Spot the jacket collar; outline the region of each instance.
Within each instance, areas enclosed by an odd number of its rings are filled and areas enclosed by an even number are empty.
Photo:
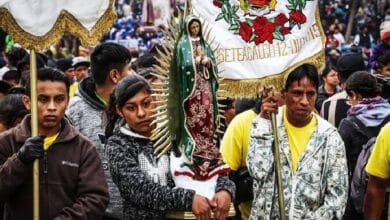
[[[99,99],[96,95],[96,89],[95,84],[92,78],[90,77],[88,77],[86,78],[80,82],[78,89],[77,93],[76,91],[76,96],[78,96],[84,100],[92,107],[95,109],[100,110],[105,110],[105,106],[104,105]]]
[[[16,142],[20,143],[24,143],[27,138],[31,137],[31,128],[30,123],[31,119],[31,115],[26,115],[20,124],[14,128],[15,130],[15,138]],[[76,137],[78,133],[74,127],[71,124],[68,119],[64,118],[61,122],[61,130],[59,135],[57,138],[56,142],[66,142],[71,140]]]
[[[326,134],[331,128],[336,129],[328,122],[313,112],[314,117],[316,117],[317,121],[316,127],[310,139],[308,144],[300,158],[298,164],[303,163],[307,158],[311,158],[311,156],[317,152],[323,144],[321,143],[325,141]],[[278,108],[278,113],[276,117],[277,121],[277,125],[279,134],[280,147],[282,152],[287,159],[290,168],[292,168],[291,154],[290,145],[289,145],[287,132],[285,126],[283,122],[283,107]]]

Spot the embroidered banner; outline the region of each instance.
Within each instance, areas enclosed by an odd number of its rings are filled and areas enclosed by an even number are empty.
[[[204,19],[204,23],[210,27],[210,39],[214,39],[212,45],[217,48],[214,54],[219,64],[218,68],[222,71],[219,75],[227,86],[228,96],[254,96],[262,86],[272,84],[278,89],[282,88],[284,76],[295,67],[303,63],[312,63],[318,68],[322,68],[324,61],[324,46],[325,36],[321,26],[317,0],[192,0],[192,6],[195,14]]]
[[[62,36],[65,31],[72,33],[80,38],[82,44],[92,46],[98,42],[104,32],[108,30],[116,19],[116,15],[114,5],[114,0],[74,0],[70,1],[52,0],[48,1],[44,0],[33,1],[19,0],[0,0],[0,26],[4,28],[14,39],[18,43],[27,48],[39,50],[43,49],[54,43]]]

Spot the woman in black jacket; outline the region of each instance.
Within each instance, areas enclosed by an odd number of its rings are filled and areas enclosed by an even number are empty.
[[[380,86],[377,82],[374,76],[365,71],[358,71],[351,75],[346,82],[346,90],[351,107],[348,111],[347,118],[343,119],[340,123],[338,130],[344,142],[346,149],[347,159],[350,177],[350,182],[355,168],[358,157],[364,144],[366,144],[369,139],[366,130],[377,135],[383,122],[390,114],[390,104],[378,94],[381,94]],[[363,215],[359,214],[356,211],[351,201],[348,201],[346,213],[345,215],[346,219],[363,219]],[[363,124],[365,128],[362,128]]]
[[[117,185],[124,201],[123,219],[164,219],[166,211],[171,210],[191,210],[199,218],[208,219],[210,214],[211,208],[215,208],[218,219],[223,219],[226,217],[235,188],[233,184],[226,175],[219,177],[216,192],[217,192],[211,201],[206,198],[197,194],[192,190],[181,188],[175,188],[170,171],[170,163],[168,154],[157,158],[154,154],[153,144],[150,138],[153,134],[154,126],[151,125],[154,105],[150,87],[148,83],[143,77],[134,74],[123,79],[117,86],[110,101],[110,106],[107,113],[108,121],[106,132],[108,139],[106,150],[109,160],[109,167],[114,181]]]

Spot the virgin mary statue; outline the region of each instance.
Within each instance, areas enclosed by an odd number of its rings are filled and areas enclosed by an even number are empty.
[[[183,175],[188,176],[195,180],[204,181],[208,180],[217,175],[228,171],[224,165],[215,138],[215,133],[218,126],[218,108],[216,94],[218,88],[217,77],[216,75],[217,71],[215,59],[211,49],[204,39],[202,33],[202,28],[200,20],[193,16],[188,16],[185,21],[185,30],[181,38],[179,39],[176,51],[176,66],[180,91],[179,97],[181,102],[180,124],[181,128],[181,132],[178,138],[177,147],[180,151],[183,159],[173,171],[175,176]]]

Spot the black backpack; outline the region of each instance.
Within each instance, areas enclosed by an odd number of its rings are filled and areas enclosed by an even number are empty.
[[[365,134],[368,140],[362,147],[362,149],[358,157],[356,165],[353,174],[351,184],[351,197],[354,204],[355,208],[358,213],[363,213],[364,205],[364,199],[366,191],[368,180],[368,176],[365,170],[366,165],[370,156],[374,145],[376,140],[376,136],[378,135],[380,130],[390,119],[390,115],[388,115],[379,126],[375,127],[366,127],[358,118],[354,117],[352,118],[352,122],[361,130],[363,134]]]

